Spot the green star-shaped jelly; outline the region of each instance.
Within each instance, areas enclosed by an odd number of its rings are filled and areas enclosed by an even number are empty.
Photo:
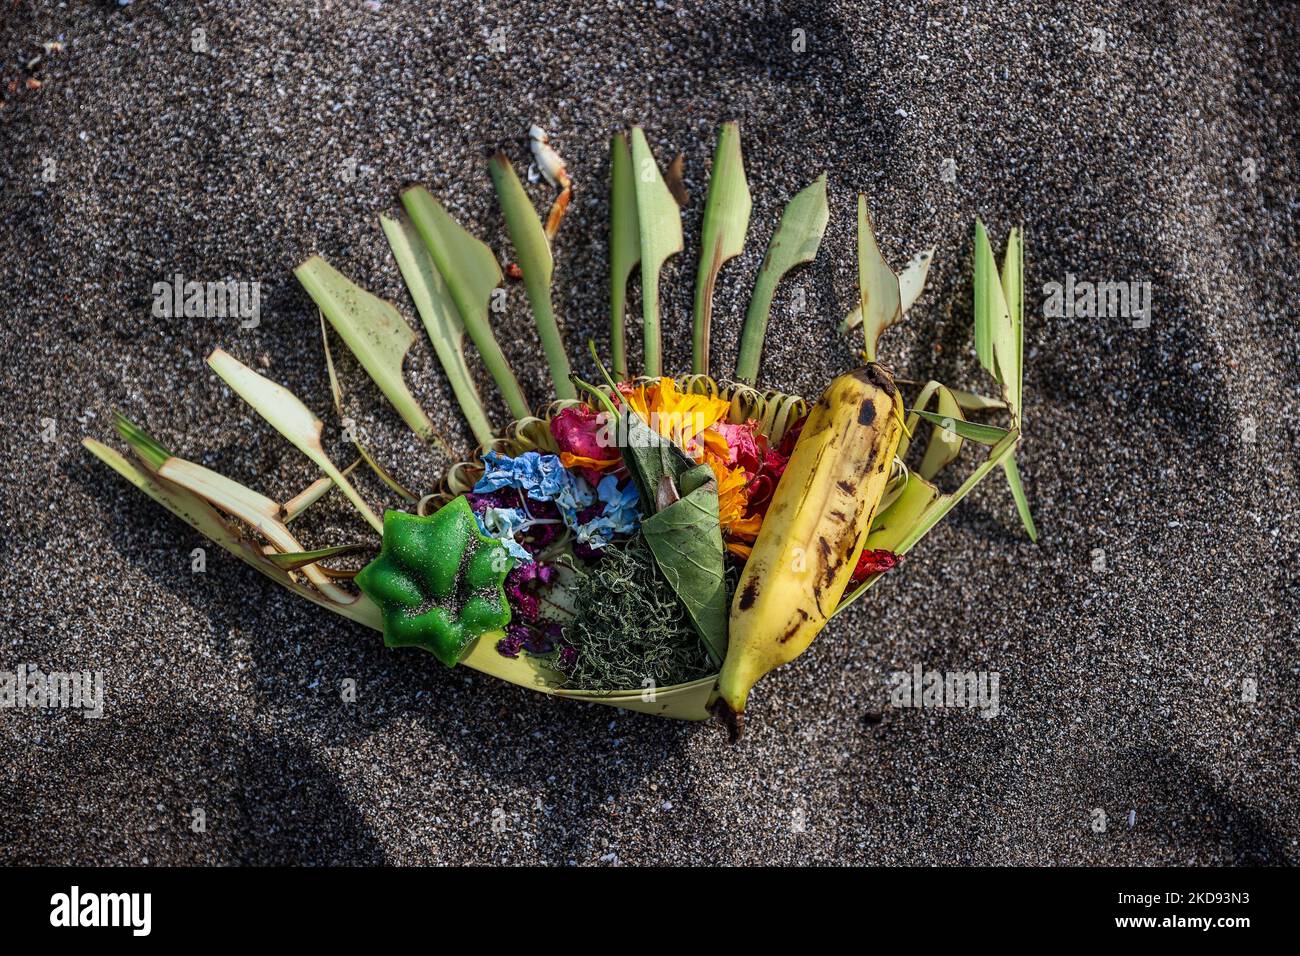
[[[503,545],[481,533],[467,499],[461,495],[427,518],[392,510],[385,512],[382,552],[356,576],[356,585],[380,607],[384,623],[384,638],[387,646],[418,646],[428,650],[447,666],[455,666],[482,633],[503,628],[512,617],[503,584],[513,561]]]

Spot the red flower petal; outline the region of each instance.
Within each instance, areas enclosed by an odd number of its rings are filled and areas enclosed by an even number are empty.
[[[864,549],[852,576],[853,582],[857,583],[876,573],[884,573],[895,567],[903,559],[900,555],[885,549],[868,550]]]

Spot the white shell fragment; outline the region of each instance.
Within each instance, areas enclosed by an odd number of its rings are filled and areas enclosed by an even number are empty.
[[[529,129],[530,144],[537,167],[549,184],[554,187],[562,187],[568,185],[568,176],[564,161],[550,144],[548,135],[542,127],[534,124]]]

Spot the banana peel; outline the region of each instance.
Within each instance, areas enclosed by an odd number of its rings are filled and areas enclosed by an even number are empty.
[[[738,737],[749,691],[762,676],[802,654],[834,613],[850,581],[890,476],[891,467],[903,430],[902,401],[890,370],[875,362],[836,378],[811,410],[782,477],[736,589],[729,620],[729,648],[719,679],[716,712]]]

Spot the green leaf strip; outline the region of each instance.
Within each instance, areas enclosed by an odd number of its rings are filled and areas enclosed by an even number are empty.
[[[407,424],[423,441],[432,442],[438,439],[433,424],[412,396],[403,378],[402,368],[405,357],[415,339],[415,334],[393,305],[361,288],[331,266],[321,256],[312,256],[294,270],[295,275],[333,327]]]
[[[380,222],[408,290],[461,410],[478,444],[486,447],[493,441],[494,433],[464,353],[465,327],[455,303],[425,244],[408,217],[401,215],[395,217],[380,216]]]
[[[627,287],[631,275],[641,257],[636,193],[631,152],[625,135],[619,132],[610,139],[611,182],[609,251],[610,261],[610,324],[611,358],[615,374],[621,382],[629,378],[626,344],[625,320]]]
[[[709,370],[710,331],[714,290],[719,272],[723,264],[743,251],[752,205],[752,201],[744,171],[738,123],[730,122],[721,125],[715,150],[708,194],[703,215],[700,259],[697,274],[693,316],[692,369],[694,374],[707,374]]]
[[[557,398],[574,400],[576,392],[570,378],[570,365],[552,303],[553,257],[548,239],[533,205],[505,154],[498,151],[489,162],[489,169],[506,222],[507,229],[523,274],[523,282],[550,370]]]
[[[268,554],[267,559],[281,569],[289,571],[301,569],[333,557],[371,551],[374,546],[365,544],[353,544],[325,548],[308,551],[277,553]]]
[[[643,346],[645,374],[651,377],[662,376],[662,337],[660,323],[660,272],[667,259],[683,250],[683,241],[680,208],[660,173],[643,131],[638,125],[631,129],[631,149],[640,241],[641,285],[643,308]]]
[[[969,439],[983,445],[995,446],[1009,434],[1010,430],[991,425],[966,421],[958,415],[938,413],[914,409],[910,412],[936,425],[942,430],[949,431],[964,439]],[[951,408],[956,409],[955,403]]]
[[[900,321],[903,314],[902,300],[899,279],[888,265],[879,249],[864,194],[859,194],[857,210],[857,243],[860,308],[863,324],[866,355],[869,361],[876,361],[878,341],[884,330]]]
[[[776,287],[783,277],[796,265],[813,261],[817,253],[829,216],[826,175],[824,173],[789,201],[768,247],[752,294],[743,329],[736,371],[736,379],[749,385],[757,381],[764,340]]]
[[[519,419],[529,416],[531,409],[491,329],[488,313],[490,299],[502,283],[501,270],[491,249],[456,223],[423,186],[413,186],[402,192],[403,205],[434,261],[460,314],[463,323],[500,391],[513,418]]]

